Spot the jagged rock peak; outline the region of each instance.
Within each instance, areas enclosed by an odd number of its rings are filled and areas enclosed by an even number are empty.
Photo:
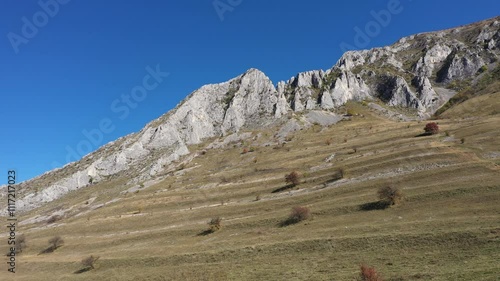
[[[20,211],[29,210],[56,199],[73,190],[122,174],[134,180],[143,180],[155,176],[171,163],[190,153],[188,145],[200,143],[208,138],[224,136],[239,132],[244,128],[256,128],[276,124],[280,117],[298,112],[313,110],[333,110],[351,100],[357,101],[379,99],[391,106],[411,108],[422,117],[428,117],[459,90],[452,87],[455,81],[471,83],[479,77],[482,72],[497,68],[500,60],[500,17],[481,22],[437,32],[419,34],[405,37],[390,46],[368,50],[346,52],[328,71],[316,70],[299,73],[286,82],[279,82],[276,87],[262,71],[252,68],[240,75],[225,82],[203,86],[189,95],[172,110],[145,126],[140,132],[131,134],[105,146],[81,160],[27,182],[20,189],[18,207]],[[41,192],[31,192],[27,186],[37,186]],[[298,123],[290,126],[296,129]]]

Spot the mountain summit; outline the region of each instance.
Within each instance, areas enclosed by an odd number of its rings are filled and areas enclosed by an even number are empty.
[[[139,132],[119,139],[104,146],[80,160],[21,184],[19,190],[21,199],[17,202],[19,211],[27,211],[61,197],[70,191],[78,189],[122,175],[134,182],[151,179],[167,171],[172,163],[193,154],[188,147],[209,139],[228,136],[246,129],[267,126],[277,126],[278,130],[297,130],[308,123],[318,122],[311,119],[320,115],[331,120],[342,118],[337,110],[349,101],[381,102],[395,109],[405,108],[413,118],[425,119],[431,116],[454,96],[465,88],[475,86],[482,76],[497,69],[500,52],[500,17],[444,31],[419,34],[403,38],[391,46],[360,51],[346,52],[333,67],[327,71],[319,70],[300,73],[286,82],[280,82],[276,85],[262,72],[256,69],[250,69],[241,75],[223,83],[207,85],[193,92],[171,111],[148,124]],[[309,117],[296,122],[291,116],[305,116]]]

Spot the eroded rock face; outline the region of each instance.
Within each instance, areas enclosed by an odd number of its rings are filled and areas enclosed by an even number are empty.
[[[352,100],[361,101],[367,99],[371,99],[373,96],[373,92],[364,81],[360,75],[356,75],[349,71],[344,71],[340,76],[335,82],[333,86],[330,91],[323,95],[330,95],[333,102],[333,107],[338,107],[346,103],[347,101]]]
[[[283,106],[278,104],[279,95],[271,80],[265,74],[260,71],[252,68],[236,80],[238,87],[233,96],[229,101],[228,108],[225,113],[222,129],[222,134],[238,132],[243,126],[249,122],[256,121],[261,118],[275,116],[277,112],[284,112],[287,108],[277,108]]]
[[[289,103],[289,108],[296,112],[301,112],[305,110],[312,110],[318,106],[319,89],[323,86],[325,73],[321,70],[316,71],[311,71],[300,73],[286,82],[282,82],[278,83],[278,88],[277,88],[279,95],[283,95]]]
[[[436,105],[437,102],[439,98],[430,81],[428,77],[417,76],[413,81],[413,83],[417,90],[417,97],[421,104],[423,109],[427,109],[431,108]]]
[[[436,44],[429,49],[418,61],[414,68],[416,74],[420,77],[431,77],[433,74],[436,67],[445,62],[448,57],[452,52],[452,50],[449,46],[442,44]]]
[[[442,76],[440,80],[442,82],[450,82],[454,80],[460,80],[469,78],[476,74],[481,67],[485,65],[484,61],[479,54],[470,50],[466,50],[464,55],[455,54],[454,53],[450,59],[452,63],[446,64],[442,70]]]
[[[79,161],[21,184],[22,196],[17,205],[20,211],[29,210],[56,199],[71,191],[104,180],[108,177],[122,173],[143,177],[153,177],[162,171],[164,167],[190,153],[188,145],[200,143],[208,138],[225,136],[237,133],[243,128],[265,124],[293,113],[307,112],[309,118],[336,120],[335,113],[326,119],[317,110],[331,111],[351,100],[358,101],[380,99],[389,105],[414,109],[421,116],[428,116],[453,95],[441,89],[454,80],[473,79],[481,67],[487,65],[491,68],[495,66],[500,55],[500,23],[498,18],[467,26],[433,33],[419,34],[403,38],[391,46],[360,51],[350,51],[344,54],[332,68],[326,71],[318,70],[300,73],[286,82],[279,82],[276,87],[266,75],[257,69],[252,69],[226,82],[204,86],[192,93],[174,109],[150,123],[138,133],[132,134],[110,143]],[[300,122],[291,119],[282,129],[287,132],[300,129]],[[35,186],[39,192],[33,192]]]

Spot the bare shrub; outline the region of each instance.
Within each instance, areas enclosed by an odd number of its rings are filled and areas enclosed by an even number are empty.
[[[51,224],[62,219],[62,216],[58,215],[53,215],[47,220],[47,224]]]
[[[222,226],[221,221],[222,223],[222,218],[218,217],[214,218],[213,218],[208,222],[209,228],[210,226],[210,231],[213,232],[220,230]]]
[[[82,265],[86,268],[94,269],[95,268],[94,266],[95,262],[101,257],[95,257],[91,255],[91,256],[88,257],[83,259],[81,262]]]
[[[310,211],[308,207],[301,206],[297,206],[293,208],[288,218],[280,225],[285,226],[298,223],[302,221],[307,220],[310,216]]]
[[[26,239],[24,235],[25,234],[21,234],[17,236],[15,242],[16,249],[16,253],[20,253],[25,249],[27,245],[26,244]]]
[[[343,168],[339,168],[337,171],[337,177],[340,179],[344,178],[345,174],[345,170]]]
[[[375,269],[375,268],[367,266],[368,265],[361,265],[360,268],[360,280],[363,281],[382,281],[384,280],[380,277]]]
[[[49,247],[43,250],[40,254],[45,254],[54,252],[57,248],[61,247],[64,243],[64,241],[60,236],[56,236],[48,240],[49,246]]]
[[[378,193],[378,196],[381,201],[386,203],[389,205],[394,205],[401,201],[402,197],[403,197],[402,193],[398,188],[390,186],[384,186],[379,189],[377,193]]]
[[[54,236],[56,237],[50,238],[48,242],[54,250],[60,247],[64,244],[64,240],[59,236]]]
[[[285,175],[285,183],[288,184],[292,184],[290,185],[295,186],[298,185],[300,182],[300,174],[296,171],[294,171],[289,174]]]

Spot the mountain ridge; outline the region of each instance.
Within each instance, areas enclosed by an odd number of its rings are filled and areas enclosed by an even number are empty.
[[[280,81],[275,85],[261,70],[250,68],[242,74],[225,82],[205,85],[192,92],[173,109],[149,123],[141,130],[118,139],[105,145],[75,162],[70,163],[59,169],[53,170],[20,184],[22,199],[18,200],[18,210],[27,211],[59,198],[68,192],[94,184],[124,173],[136,183],[154,178],[176,161],[191,153],[188,146],[198,144],[208,139],[225,137],[235,134],[248,127],[265,126],[291,127],[297,130],[301,125],[293,120],[288,120],[288,116],[315,111],[320,111],[334,118],[342,115],[335,111],[349,101],[381,101],[391,107],[412,109],[415,118],[424,119],[431,117],[434,112],[462,89],[451,85],[456,81],[473,84],[480,70],[489,71],[498,67],[500,43],[500,16],[480,22],[440,31],[422,33],[401,38],[394,45],[368,50],[346,52],[329,70],[313,70],[299,73],[286,81]]]

